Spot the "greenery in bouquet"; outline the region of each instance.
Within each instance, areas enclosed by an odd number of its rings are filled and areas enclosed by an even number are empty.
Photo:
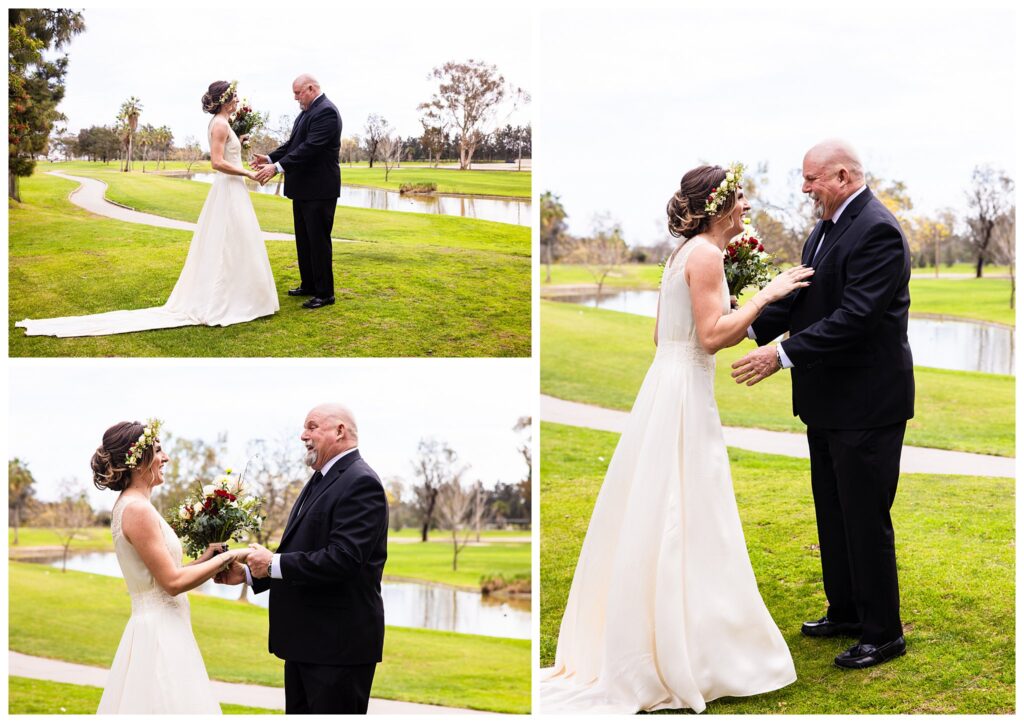
[[[773,262],[774,257],[766,251],[748,219],[744,219],[743,232],[729,242],[724,251],[724,267],[730,296],[738,296],[746,287],[755,286],[759,289],[764,288],[778,272]]]
[[[252,133],[253,131],[264,127],[269,119],[269,113],[262,113],[254,111],[247,99],[242,99],[237,110],[230,116],[230,124],[232,129],[239,138]]]
[[[178,508],[170,511],[167,521],[175,533],[182,541],[186,553],[194,559],[199,557],[210,544],[232,540],[241,541],[246,533],[254,532],[260,529],[266,516],[262,510],[262,498],[246,493],[242,474],[235,476],[230,469],[206,485],[197,480],[198,494],[186,497]]]

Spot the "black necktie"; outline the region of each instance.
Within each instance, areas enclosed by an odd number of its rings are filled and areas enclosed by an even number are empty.
[[[297,512],[296,511],[296,516],[300,513],[309,499],[315,492],[318,483],[322,480],[323,476],[319,470],[317,470],[308,482],[303,491]]]
[[[811,262],[812,264],[821,248],[826,234],[834,228],[834,222],[830,219],[829,219],[822,222],[821,230],[818,236],[818,240],[811,258]]]

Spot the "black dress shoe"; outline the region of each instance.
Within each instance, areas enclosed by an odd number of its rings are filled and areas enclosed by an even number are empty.
[[[831,620],[826,616],[814,621],[809,621],[802,624],[801,630],[802,634],[813,637],[828,637],[844,635],[849,636],[859,636],[862,632],[862,627],[860,623],[848,622],[836,622]]]
[[[325,306],[335,304],[335,296],[325,297],[314,297],[303,303],[302,306],[309,309],[316,309]]]
[[[837,656],[834,661],[837,666],[850,669],[860,669],[870,667],[887,661],[893,658],[906,654],[906,645],[904,637],[900,636],[896,640],[877,646],[870,644],[861,644],[855,645]]]
[[[307,291],[300,286],[293,289],[289,289],[286,293],[290,296],[311,296],[315,295],[311,292]]]

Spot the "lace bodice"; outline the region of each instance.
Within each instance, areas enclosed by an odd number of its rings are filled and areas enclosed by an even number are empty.
[[[688,257],[695,247],[709,242],[695,239],[687,242],[669,258],[664,270],[661,284],[658,323],[658,355],[670,354],[681,357],[682,361],[693,363],[712,371],[714,367],[714,357],[705,352],[698,340],[690,291],[684,272]],[[729,313],[730,308],[728,288],[723,278],[722,291],[722,313]]]
[[[127,502],[121,496],[114,505],[111,515],[111,530],[115,552],[132,600],[132,615],[160,609],[169,609],[187,614],[189,608],[187,595],[183,593],[172,597],[160,587],[135,548],[123,534],[121,520],[123,509],[129,505],[149,505],[145,500],[134,499]],[[167,550],[175,564],[180,566],[183,552],[180,542],[167,522],[160,518],[159,522]]]

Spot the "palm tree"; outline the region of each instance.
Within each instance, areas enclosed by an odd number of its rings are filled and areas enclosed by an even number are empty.
[[[34,485],[35,481],[27,466],[17,458],[9,460],[8,484],[9,488],[9,522],[14,529],[14,538],[12,544],[17,545],[19,528],[26,512],[34,499]]]
[[[118,120],[121,125],[127,148],[127,152],[125,162],[124,172],[129,171],[132,157],[133,143],[133,138],[138,125],[138,118],[142,111],[141,101],[137,97],[132,96],[122,104],[118,117]]]

